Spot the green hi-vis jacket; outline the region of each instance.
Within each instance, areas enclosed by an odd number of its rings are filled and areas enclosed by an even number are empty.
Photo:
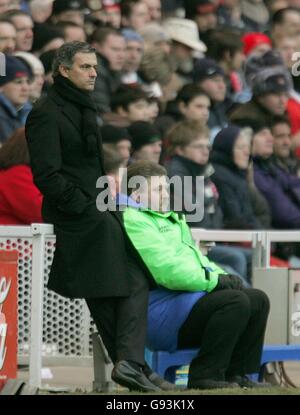
[[[126,231],[135,248],[148,268],[157,284],[172,290],[187,291],[195,292],[200,291],[210,292],[215,288],[218,282],[218,275],[227,273],[202,254],[200,250],[196,245],[192,238],[191,232],[184,218],[173,212],[164,213],[160,213],[153,211],[139,208],[127,207],[124,213],[124,223]]]

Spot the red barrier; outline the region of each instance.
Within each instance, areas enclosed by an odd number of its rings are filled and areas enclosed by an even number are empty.
[[[0,391],[8,379],[13,379],[17,377],[17,295],[18,291],[17,286],[17,275],[18,251],[0,251]]]

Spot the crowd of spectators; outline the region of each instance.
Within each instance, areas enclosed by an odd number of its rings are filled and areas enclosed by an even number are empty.
[[[36,101],[46,95],[53,82],[52,63],[56,51],[63,43],[77,41],[90,43],[96,50],[98,62],[98,75],[93,97],[97,106],[99,126],[102,132],[107,173],[117,178],[118,169],[138,160],[147,160],[165,165],[170,178],[190,176],[194,181],[189,194],[191,204],[202,203],[204,210],[202,219],[189,225],[209,229],[298,229],[300,225],[300,92],[298,52],[300,52],[300,0],[26,0],[0,0],[0,34],[1,70],[5,62],[5,73],[0,72],[0,224],[27,224],[40,218],[41,198],[32,181],[23,128],[28,114]],[[211,251],[212,259],[247,279],[251,259],[248,247],[220,246]],[[196,176],[204,177],[203,196],[197,201]],[[292,247],[288,255],[278,248],[277,254],[285,259],[298,248]]]

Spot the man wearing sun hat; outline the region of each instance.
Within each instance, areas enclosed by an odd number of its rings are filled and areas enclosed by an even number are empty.
[[[25,123],[28,114],[31,108],[30,104],[28,102],[30,90],[29,83],[29,76],[30,76],[28,68],[17,57],[6,55],[5,58],[5,75],[0,77],[0,145],[18,128],[22,127]]]
[[[196,23],[192,20],[179,18],[169,18],[164,21],[163,26],[172,41],[171,50],[171,55],[178,73],[189,80],[193,67],[193,58],[195,53],[201,56],[207,49],[206,45],[200,40]]]

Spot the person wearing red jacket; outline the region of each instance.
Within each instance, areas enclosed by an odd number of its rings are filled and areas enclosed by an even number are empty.
[[[0,225],[28,225],[32,223],[38,223],[43,222],[41,213],[42,195],[34,184],[30,166],[30,162],[24,128],[21,128],[16,130],[12,136],[6,141],[0,149]]]

